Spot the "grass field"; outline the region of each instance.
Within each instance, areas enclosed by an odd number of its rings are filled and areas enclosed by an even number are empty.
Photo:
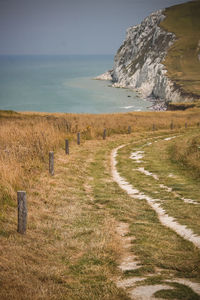
[[[197,0],[167,8],[165,12],[166,18],[160,25],[167,31],[175,33],[177,40],[170,49],[164,62],[167,69],[167,74],[181,89],[183,93],[188,92],[186,93],[200,95],[200,60],[197,58],[200,53],[200,8],[200,1]]]
[[[198,288],[200,294],[200,249],[160,223],[157,215],[144,199],[138,201],[123,191],[113,179],[111,169],[111,151],[122,144],[126,146],[118,151],[117,168],[120,174],[131,184],[143,193],[158,200],[167,213],[196,234],[200,235],[199,207],[200,141],[199,127],[200,111],[196,109],[184,112],[136,113],[104,115],[43,114],[0,112],[0,209],[0,299],[113,299],[137,299],[144,288],[148,295],[150,288],[155,290],[155,297],[167,299],[200,299]],[[28,202],[28,226],[26,235],[21,235],[16,232],[17,224],[17,211],[16,194],[17,190],[26,190]],[[48,153],[51,149],[55,152],[55,176],[50,176],[48,172]],[[131,160],[130,156],[133,151],[145,151],[141,163]],[[124,266],[127,258],[134,259],[138,264],[137,268],[131,267],[121,270],[120,263]],[[66,137],[70,142],[70,155],[65,155],[64,144]],[[76,145],[76,133],[81,131],[81,145]],[[141,172],[141,168],[157,176],[159,180]],[[107,128],[107,139],[102,140],[103,128]],[[119,234],[119,227],[128,230],[123,234]],[[132,126],[132,134],[127,134],[128,126]],[[165,138],[174,137],[171,141]]]

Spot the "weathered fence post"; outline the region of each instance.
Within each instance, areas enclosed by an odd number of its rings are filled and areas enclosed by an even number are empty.
[[[103,134],[103,138],[105,141],[106,137],[106,129],[104,129]]]
[[[173,120],[170,125],[170,129],[173,130],[174,128]]]
[[[69,155],[69,142],[66,138],[65,143],[65,153]]]
[[[80,132],[78,132],[77,135],[77,144],[80,145]]]
[[[18,191],[17,193],[18,211],[18,227],[17,229],[18,233],[23,234],[27,233],[26,232],[27,218],[27,207],[26,196],[26,192],[24,191]]]
[[[54,153],[55,152],[51,151],[49,153],[49,173],[52,175],[54,175]]]
[[[154,132],[156,129],[156,128],[155,124],[153,124],[152,129]]]
[[[128,134],[131,134],[131,126],[128,126]]]

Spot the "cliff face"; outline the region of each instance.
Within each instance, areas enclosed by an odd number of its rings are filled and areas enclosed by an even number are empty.
[[[172,33],[164,31],[159,25],[160,23],[165,17],[162,10],[153,13],[149,16],[140,24],[136,26],[130,27],[127,31],[126,39],[118,51],[115,57],[113,70],[110,73],[112,77],[113,86],[131,88],[136,90],[141,93],[142,97],[154,97],[165,100],[167,102],[177,102],[192,101],[193,99],[190,95],[184,94],[166,75],[167,70],[162,63],[166,55],[168,50],[172,45],[176,39],[176,36]]]

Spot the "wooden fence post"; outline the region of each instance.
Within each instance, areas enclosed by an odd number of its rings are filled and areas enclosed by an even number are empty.
[[[17,229],[18,233],[23,234],[27,233],[26,232],[27,218],[27,207],[26,196],[26,192],[24,191],[18,191],[17,193],[18,211],[18,225]]]
[[[80,132],[78,132],[77,135],[77,144],[80,145]]]
[[[103,134],[103,138],[105,141],[106,137],[106,129],[104,129]]]
[[[155,124],[153,124],[152,129],[154,132],[156,129],[156,128]]]
[[[49,173],[52,175],[54,175],[54,152],[52,151],[50,152],[49,153]]]
[[[170,125],[170,129],[173,130],[174,128],[173,120]]]
[[[69,142],[66,138],[65,143],[65,153],[69,155]]]
[[[131,126],[128,126],[128,134],[131,134]]]

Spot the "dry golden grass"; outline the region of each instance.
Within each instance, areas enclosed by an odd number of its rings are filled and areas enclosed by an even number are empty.
[[[1,225],[4,233],[0,235],[0,266],[1,280],[0,299],[101,299],[102,292],[105,296],[104,299],[126,299],[123,292],[119,291],[109,279],[112,275],[113,263],[120,253],[119,242],[115,232],[115,220],[105,212],[96,210],[93,206],[90,193],[84,190],[90,186],[87,176],[87,169],[93,152],[101,145],[91,141],[80,147],[74,145],[70,156],[63,156],[63,151],[57,151],[56,155],[55,176],[51,177],[47,172],[38,173],[36,178],[32,180],[32,185],[28,190],[28,228],[26,236],[17,235],[16,228],[15,208],[9,207],[9,214]]]
[[[169,129],[172,120],[176,129],[183,130],[186,121],[189,127],[196,126],[199,121],[200,110],[189,110],[185,112],[142,113],[135,113],[104,115],[48,114],[40,113],[18,113],[0,112],[0,119],[0,255],[0,299],[114,299],[128,299],[124,292],[116,287],[111,279],[119,274],[116,268],[116,262],[123,250],[115,230],[122,213],[132,220],[135,213],[130,210],[129,201],[126,195],[115,194],[116,186],[112,182],[112,188],[107,194],[103,194],[111,179],[109,174],[108,165],[109,154],[112,147],[130,139],[129,135],[124,135],[127,131],[128,125],[132,127],[134,139],[152,134],[152,125],[155,124],[157,129]],[[16,190],[26,190],[28,195],[28,230],[25,236],[19,235],[16,231]],[[48,153],[51,149],[55,151],[55,176],[51,177],[48,173]],[[70,156],[64,155],[64,141],[67,137],[70,141]],[[102,133],[104,128],[108,129],[109,140],[102,141]],[[81,146],[76,145],[76,134],[79,130],[81,134]],[[106,159],[102,160],[102,155],[98,157],[98,152],[105,150]],[[111,199],[118,201],[116,209]]]
[[[43,120],[35,120],[35,122],[25,118],[21,118],[17,119],[1,119],[0,143],[1,147],[0,156],[0,183],[1,197],[3,193],[3,198],[15,197],[16,189],[25,188],[27,187],[30,181],[33,171],[39,170],[47,159],[48,151],[58,148],[61,144],[62,138],[64,138],[63,134],[56,127],[51,124],[47,124],[47,121]]]
[[[186,137],[180,141],[173,144],[171,146],[170,150],[171,158],[174,162],[178,163],[184,167],[188,168],[191,172],[192,176],[196,178],[200,178],[200,136],[197,132],[196,134],[188,137]]]
[[[57,114],[35,113],[22,113],[0,112],[0,125],[1,129],[0,134],[0,188],[1,204],[6,206],[8,202],[15,198],[17,189],[24,190],[29,184],[29,182],[34,173],[41,170],[45,165],[47,169],[48,156],[48,152],[64,147],[64,141],[67,137],[70,141],[75,142],[76,138],[76,133],[80,130],[82,140],[95,139],[102,138],[103,129],[107,127],[107,135],[126,133],[128,126],[132,126],[132,131],[137,132],[152,130],[153,123],[157,129],[168,129],[173,120],[175,128],[180,128],[185,126],[185,121],[190,126],[196,126],[199,121],[200,110],[195,110],[189,110],[185,112],[154,112],[150,113],[144,112],[137,113],[93,115],[85,114],[81,115],[75,114]]]

